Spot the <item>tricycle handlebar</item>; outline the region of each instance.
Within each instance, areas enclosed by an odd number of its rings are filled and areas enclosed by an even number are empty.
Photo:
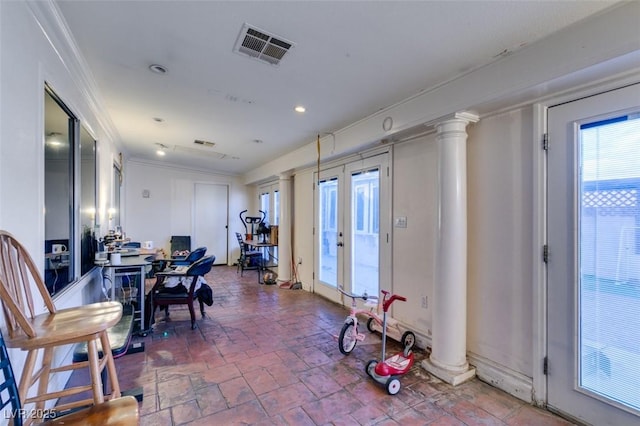
[[[390,296],[389,297],[389,292],[385,290],[381,290],[384,296],[383,299],[383,312],[387,312],[389,307],[395,300],[406,301],[406,297],[394,294]]]
[[[351,298],[356,299],[361,299],[365,301],[370,300],[376,301],[379,299],[378,296],[372,296],[365,293],[362,295],[358,295],[351,293],[349,293],[343,290],[342,286],[337,286],[338,290],[343,294]]]

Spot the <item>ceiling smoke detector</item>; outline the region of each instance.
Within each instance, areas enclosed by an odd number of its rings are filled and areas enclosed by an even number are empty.
[[[158,64],[153,64],[149,66],[149,70],[154,73],[159,74],[164,74],[168,72],[168,70],[165,66]]]
[[[245,23],[242,27],[239,35],[233,50],[238,53],[266,62],[272,65],[278,65],[285,55],[295,44],[281,37],[271,34]]]

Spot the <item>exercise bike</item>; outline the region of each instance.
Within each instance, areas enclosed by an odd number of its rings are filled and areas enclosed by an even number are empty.
[[[259,212],[261,215],[260,217],[256,216],[247,216],[246,214],[248,210],[245,209],[239,213],[239,217],[243,224],[245,229],[245,238],[248,240],[255,238],[253,237],[260,234],[256,232],[256,227],[261,230],[261,225],[264,225],[266,218],[266,212],[259,210]],[[249,234],[249,229],[247,225],[251,225],[251,231]]]
[[[401,385],[399,377],[408,372],[414,363],[414,355],[411,349],[415,342],[415,336],[413,336],[413,340],[409,342],[402,342],[404,348],[403,352],[386,358],[387,313],[390,306],[395,300],[406,301],[405,297],[399,296],[394,294],[390,296],[387,291],[381,290],[384,296],[382,306],[383,310],[382,339],[382,354],[381,361],[375,360],[370,360],[367,364],[365,370],[370,377],[377,382],[385,386],[388,394],[395,395],[400,391]]]

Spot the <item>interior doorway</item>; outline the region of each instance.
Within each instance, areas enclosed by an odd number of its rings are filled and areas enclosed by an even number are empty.
[[[228,260],[228,185],[223,184],[195,183],[194,192],[194,227],[192,248],[204,246],[207,247],[207,255],[216,255],[215,264],[227,264]]]

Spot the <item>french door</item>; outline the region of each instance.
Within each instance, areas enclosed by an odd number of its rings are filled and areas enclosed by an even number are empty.
[[[314,291],[336,302],[342,300],[336,287],[341,286],[347,291],[360,294],[378,295],[381,289],[389,289],[391,271],[390,228],[389,176],[388,155],[386,153],[322,171],[317,182],[315,198],[316,209],[314,242],[315,246]]]
[[[568,414],[586,423],[597,425],[640,425],[640,84],[548,108],[548,238],[549,252],[548,275],[548,404],[551,408]]]

